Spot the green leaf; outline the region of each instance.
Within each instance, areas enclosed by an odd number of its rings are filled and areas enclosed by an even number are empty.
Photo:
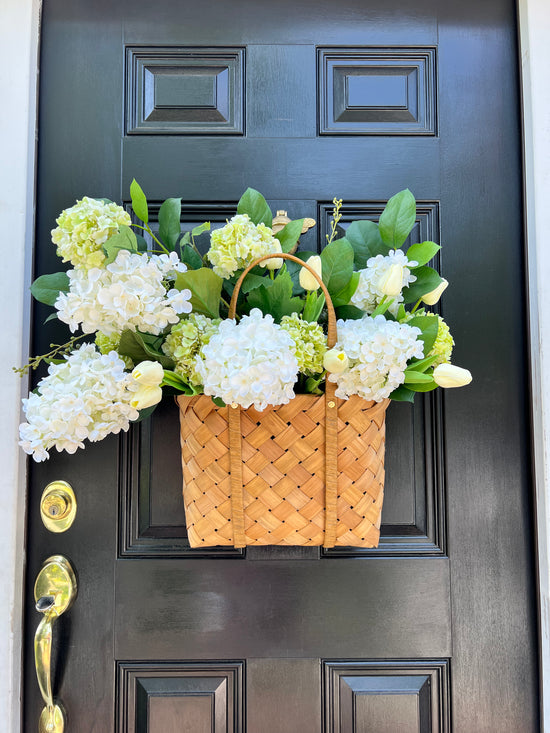
[[[210,222],[205,222],[195,227],[191,230],[191,233],[193,237],[198,236],[203,233],[207,231],[210,231],[211,227],[211,226]]]
[[[426,264],[430,261],[441,248],[440,246],[433,242],[429,241],[424,241],[426,242],[411,245],[407,250],[406,255],[409,261],[416,261],[418,265],[410,269],[415,269]]]
[[[389,396],[390,400],[401,401],[406,401],[412,403],[414,402],[414,392],[409,389],[403,385],[398,386]]]
[[[33,297],[40,302],[53,306],[61,292],[68,292],[70,283],[69,278],[66,272],[58,272],[39,276],[32,284],[30,288]]]
[[[290,222],[285,225],[284,228],[274,235],[276,239],[278,239],[281,244],[282,251],[286,253],[290,252],[296,244],[302,232],[304,219],[299,219]]]
[[[434,390],[438,386],[433,379],[430,382],[414,384],[409,385],[410,389],[416,392],[428,392]]]
[[[219,311],[221,291],[223,280],[210,269],[203,267],[196,270],[189,270],[184,273],[178,273],[175,283],[175,288],[182,290],[188,288],[192,294],[190,301],[193,311],[214,318],[219,317]]]
[[[122,332],[120,342],[117,350],[120,355],[125,356],[129,356],[136,364],[142,361],[147,360],[157,361],[162,365],[164,369],[173,369],[175,365],[173,360],[155,348],[153,344],[158,343],[160,348],[163,339],[156,337],[151,338],[150,335],[145,334],[135,331],[126,330]]]
[[[110,237],[103,245],[103,249],[106,255],[106,259],[103,264],[108,264],[114,261],[121,250],[124,250],[136,253],[139,251],[136,235],[130,227],[123,225],[119,225],[119,232]]]
[[[147,252],[148,247],[147,242],[143,236],[138,234],[134,233],[136,239],[138,250],[140,253]]]
[[[202,389],[189,384],[177,373],[165,368],[162,383],[163,386],[167,386],[172,388],[187,395],[191,395],[201,393]]]
[[[347,305],[357,288],[359,281],[359,272],[352,272],[351,278],[346,286],[338,293],[332,296],[333,305],[336,307]]]
[[[384,298],[374,310],[370,315],[373,318],[379,315],[385,314],[396,298]]]
[[[379,219],[379,229],[382,239],[387,246],[393,248],[399,248],[406,240],[416,221],[416,203],[413,195],[409,189],[405,189],[394,196],[389,200]]]
[[[406,311],[403,304],[400,304],[396,317],[398,322],[405,318],[406,314]]]
[[[159,225],[159,236],[162,241],[169,250],[174,250],[176,246],[181,233],[181,198],[169,198],[163,202],[160,208],[158,217]]]
[[[317,322],[325,305],[326,301],[325,296],[322,292],[318,294],[314,291],[310,291],[307,296],[302,316],[303,319],[309,322]]]
[[[412,359],[407,368],[413,369],[414,371],[425,372],[438,358],[437,354],[431,357],[427,357],[421,360]]]
[[[185,245],[180,248],[180,257],[181,261],[185,263],[190,269],[195,270],[201,269],[203,265],[203,261],[201,257],[191,245]]]
[[[410,370],[406,370],[404,374],[405,374],[405,384],[422,384],[429,383],[433,382],[433,378],[431,374],[426,374],[422,372],[418,371]]]
[[[135,420],[131,421],[133,424],[138,423],[150,417],[158,405],[156,404],[149,407],[139,411],[139,417]]]
[[[133,211],[144,223],[148,223],[148,208],[146,196],[134,177],[130,187],[130,192]]]
[[[211,396],[213,397],[211,398],[214,404],[219,407],[226,407],[226,403],[220,398],[215,397]]]
[[[322,279],[332,297],[335,297],[348,286],[353,274],[354,256],[354,252],[350,243],[345,239],[340,239],[333,242],[325,247],[320,254],[322,265]]]
[[[422,332],[419,338],[424,342],[424,348],[423,353],[426,358],[433,347],[433,346],[437,337],[439,326],[439,318],[432,316],[415,316],[409,321],[407,321],[406,325],[419,328]]]
[[[324,393],[319,388],[319,384],[325,381],[325,376],[323,373],[319,378],[309,377],[306,381],[305,385],[306,393],[320,395]]]
[[[58,318],[58,314],[56,311],[55,313],[51,313],[44,321],[44,325],[45,324],[49,322]]]
[[[100,199],[95,199],[105,204],[109,204],[114,203],[113,201],[107,198],[98,198]]]
[[[443,280],[437,272],[432,267],[423,266],[414,269],[414,274],[417,280],[402,291],[405,304],[414,303],[420,299],[424,295],[435,289]]]
[[[263,223],[270,228],[272,224],[272,213],[263,195],[256,190],[248,187],[239,201],[237,211],[238,214],[247,214],[254,224]]]
[[[351,305],[345,305],[336,308],[336,314],[338,319],[349,320],[358,320],[365,316],[365,312],[356,307]]]
[[[267,276],[258,275],[251,272],[246,275],[241,286],[241,292],[248,293],[263,285],[263,286],[268,287],[274,282]]]
[[[292,289],[293,285],[291,275],[286,270],[279,273],[271,283],[269,287],[262,285],[251,292],[248,296],[248,302],[251,308],[259,308],[264,315],[271,314],[278,324],[283,316],[301,312],[304,306],[304,301],[297,297],[292,297]]]
[[[354,265],[357,270],[364,269],[369,258],[377,256],[378,254],[387,255],[389,247],[384,243],[380,235],[379,226],[374,222],[369,220],[353,221],[347,229],[345,234],[345,238],[352,246],[354,253]]]

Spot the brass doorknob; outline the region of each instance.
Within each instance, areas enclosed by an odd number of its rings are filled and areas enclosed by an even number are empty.
[[[45,561],[36,579],[34,591],[36,608],[43,616],[35,633],[34,648],[37,679],[41,694],[45,704],[39,720],[39,733],[63,733],[65,728],[65,717],[62,707],[54,701],[52,689],[51,664],[53,626],[56,619],[71,607],[77,593],[77,581],[70,562],[63,556],[57,555],[49,558]]]
[[[41,498],[40,507],[40,512],[43,523],[48,530],[54,533],[60,533],[65,531],[70,528],[74,521],[76,514],[77,504],[75,495],[71,485],[64,481],[58,480],[49,484],[45,488]]]

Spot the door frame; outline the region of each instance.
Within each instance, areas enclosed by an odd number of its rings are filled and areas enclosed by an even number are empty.
[[[11,366],[27,360],[30,340],[30,295],[34,226],[37,94],[41,0],[5,0],[0,9],[0,86],[4,108],[10,113],[0,118],[0,140],[10,141],[3,151],[7,159],[4,180],[0,181],[0,216],[10,229],[11,250],[9,267],[2,268],[0,275],[1,292],[10,306],[11,320],[3,324],[3,336],[0,346],[3,421],[0,425],[0,464],[3,468],[3,515],[9,519],[0,535],[0,558],[5,585],[0,596],[0,620],[3,631],[0,635],[0,707],[7,719],[7,730],[13,733],[21,732],[21,693],[23,590],[25,559],[26,493],[26,459],[17,446],[17,430],[20,419],[20,401],[27,391],[27,382],[11,372]],[[517,0],[523,109],[524,207],[530,347],[531,393],[535,499],[535,534],[538,568],[539,636],[541,679],[541,719],[543,733],[550,733],[550,399],[544,399],[550,392],[550,288],[546,284],[550,279],[550,237],[545,222],[550,193],[550,90],[545,72],[550,66],[550,15],[545,0]]]

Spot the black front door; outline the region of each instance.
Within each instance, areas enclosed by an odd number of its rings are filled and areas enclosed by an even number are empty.
[[[527,733],[538,730],[537,660],[530,500],[522,238],[520,134],[514,3],[510,0],[452,3],[394,0],[183,2],[44,0],[42,33],[36,274],[59,269],[49,233],[59,212],[86,194],[129,203],[129,184],[135,176],[152,202],[182,196],[184,225],[226,221],[247,185],[262,191],[274,209],[316,219],[319,225],[302,237],[302,248],[322,248],[334,196],[344,199],[343,226],[358,218],[376,218],[390,195],[409,186],[419,203],[415,238],[442,240],[441,272],[452,284],[444,298],[444,314],[456,339],[456,362],[471,369],[475,380],[467,389],[389,407],[387,433],[387,479],[381,544],[377,550],[300,548],[190,549],[185,535],[177,408],[166,402],[149,421],[72,456],[58,454],[30,471],[25,731],[35,731],[42,704],[34,677],[32,639],[39,617],[32,605],[32,585],[42,561],[51,554],[66,554],[78,572],[79,594],[74,607],[58,621],[55,688],[75,733],[239,733],[436,733]],[[70,531],[50,535],[39,520],[39,497],[45,485],[56,478],[71,482],[78,499],[78,515]],[[40,306],[35,310],[34,353],[66,335]]]

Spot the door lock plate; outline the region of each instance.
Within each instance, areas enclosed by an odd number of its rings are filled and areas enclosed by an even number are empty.
[[[76,515],[77,507],[76,497],[72,488],[67,482],[59,480],[51,483],[45,488],[41,498],[40,507],[40,513],[43,523],[48,530],[54,533],[59,533],[64,532],[70,528],[74,521]]]

